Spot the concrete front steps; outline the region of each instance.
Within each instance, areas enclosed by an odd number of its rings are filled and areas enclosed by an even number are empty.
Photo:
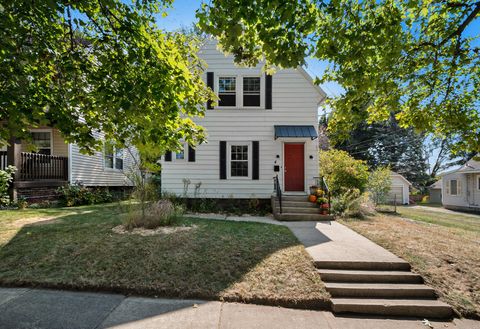
[[[453,310],[449,305],[437,300],[435,290],[423,284],[423,279],[417,274],[410,272],[410,267],[408,263],[402,261],[394,262],[334,262],[316,261],[317,270],[325,284],[327,291],[331,294],[332,310],[338,313],[349,313],[368,314],[388,316],[402,316],[432,318],[447,318],[453,316]]]
[[[280,213],[280,207],[279,202],[277,197],[272,196],[272,207],[274,214],[275,219],[283,221],[329,221],[335,218],[331,215],[324,215],[320,214],[319,207],[315,204],[308,201],[308,195],[282,195],[282,213]]]

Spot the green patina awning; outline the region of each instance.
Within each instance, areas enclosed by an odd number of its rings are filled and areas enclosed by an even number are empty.
[[[313,125],[274,125],[275,135],[275,139],[280,138],[311,138],[312,140],[317,139],[318,135]]]

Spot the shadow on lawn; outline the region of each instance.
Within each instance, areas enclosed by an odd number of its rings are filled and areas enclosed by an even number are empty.
[[[74,213],[22,227],[11,240],[0,249],[0,284],[7,286],[27,286],[64,289],[113,292],[138,295],[256,302],[264,304],[310,308],[325,308],[325,300],[308,300],[304,302],[293,299],[278,300],[275,296],[244,299],[240,291],[230,291],[235,283],[245,281],[245,275],[274,253],[298,245],[298,241],[286,227],[259,223],[213,221],[206,219],[178,219],[177,225],[196,225],[198,229],[151,236],[143,236],[128,234],[114,234],[111,229],[121,223],[123,215],[118,207],[109,205],[80,208]],[[261,281],[263,277],[256,277],[252,279]]]

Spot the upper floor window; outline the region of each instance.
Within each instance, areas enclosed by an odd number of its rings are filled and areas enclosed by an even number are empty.
[[[243,77],[243,106],[258,107],[260,106],[260,77]]]
[[[219,99],[219,106],[223,106],[236,107],[236,77],[219,77],[219,89],[218,93]]]
[[[124,163],[123,156],[124,151],[125,150],[116,148],[113,143],[109,142],[105,142],[104,158],[105,168],[109,168],[114,169],[123,170]]]
[[[32,139],[32,143],[36,146],[36,153],[47,155],[52,155],[52,136],[50,131],[35,131],[31,132]]]

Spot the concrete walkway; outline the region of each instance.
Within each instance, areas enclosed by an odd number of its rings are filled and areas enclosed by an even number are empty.
[[[421,210],[434,212],[455,215],[460,215],[466,217],[470,217],[478,219],[480,219],[480,215],[464,212],[457,211],[451,210],[441,207],[433,207],[417,205],[413,205],[415,206],[409,206],[409,208]]]
[[[126,329],[189,328],[282,328],[369,329],[429,329],[419,319],[398,319],[347,317],[338,317],[329,312],[298,310],[275,307],[208,301],[161,299],[130,297],[114,294],[109,294],[14,288],[0,288],[0,329],[85,329],[118,328]],[[430,322],[433,328],[479,329],[480,323],[472,320],[457,320],[450,322]]]
[[[326,221],[324,222],[288,222],[284,224],[294,233],[301,243],[305,245],[307,251],[311,256],[315,262],[329,261],[344,262],[405,262],[405,261],[378,245],[366,238],[343,225],[334,221]]]

